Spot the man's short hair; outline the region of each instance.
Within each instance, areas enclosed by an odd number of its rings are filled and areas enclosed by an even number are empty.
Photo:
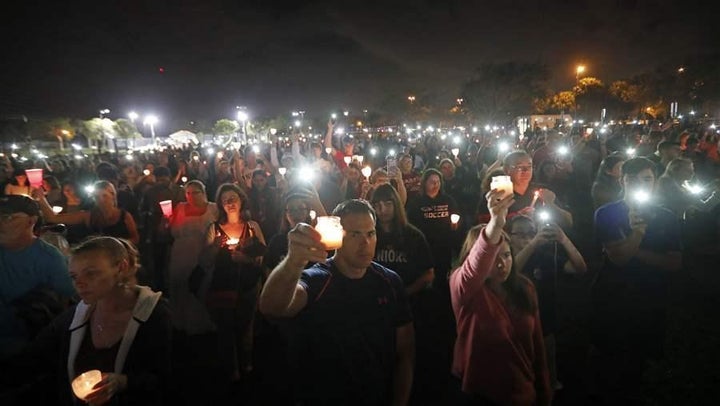
[[[36,216],[40,217],[40,208],[37,202],[28,196],[22,195],[9,195],[0,197],[0,213],[5,214],[24,213],[30,216]]]
[[[621,172],[622,176],[634,176],[646,169],[650,169],[655,175],[656,166],[654,162],[647,158],[643,157],[636,157],[627,160],[622,164],[621,168]]]
[[[376,222],[376,213],[374,209],[368,201],[360,199],[352,199],[339,203],[335,208],[332,213],[333,216],[337,216],[341,218],[341,219],[345,216],[351,214],[370,214],[374,222]]]
[[[355,140],[351,136],[347,135],[342,138],[342,144],[343,146],[352,144],[353,145],[355,144]]]
[[[515,150],[506,154],[502,161],[502,166],[507,171],[516,161],[522,157],[528,157],[532,162],[532,158],[529,153],[524,150]]]

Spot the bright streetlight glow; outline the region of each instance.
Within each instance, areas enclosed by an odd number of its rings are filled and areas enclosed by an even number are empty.
[[[133,122],[140,116],[136,113],[137,112],[132,111],[128,113],[128,116],[132,123]]]
[[[158,122],[158,118],[154,115],[150,114],[145,117],[144,121],[144,125],[149,125],[151,130],[152,143],[154,147],[155,144],[156,145],[155,139],[155,135],[154,126]]]
[[[248,116],[247,112],[240,110],[242,111],[238,111],[237,116],[237,117],[239,121],[244,122],[248,120]]]

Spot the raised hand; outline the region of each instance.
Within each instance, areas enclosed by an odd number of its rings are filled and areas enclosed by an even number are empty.
[[[321,241],[321,236],[314,228],[307,224],[303,223],[298,223],[288,234],[288,254],[286,258],[287,262],[295,267],[303,267],[309,262],[325,263],[327,256],[326,247]]]

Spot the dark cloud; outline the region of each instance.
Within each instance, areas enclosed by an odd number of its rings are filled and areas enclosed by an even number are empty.
[[[259,115],[300,109],[324,111],[338,107],[363,108],[390,94],[427,88],[452,101],[461,83],[482,63],[513,60],[544,62],[551,68],[555,87],[567,86],[572,83],[574,66],[580,61],[588,65],[588,73],[606,80],[627,77],[663,63],[679,63],[684,54],[716,48],[712,34],[711,13],[702,13],[699,0],[533,1],[512,0],[496,2],[461,0],[340,1],[295,1],[163,0],[133,1],[21,2],[15,12],[4,15],[0,30],[5,57],[0,63],[0,112],[20,109],[35,113],[89,116],[101,108],[152,110],[165,117],[213,118],[232,114],[235,105],[246,105]]]

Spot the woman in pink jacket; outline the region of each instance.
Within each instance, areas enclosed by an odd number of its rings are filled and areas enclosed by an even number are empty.
[[[491,190],[486,197],[491,218],[486,226],[479,225],[469,231],[460,254],[462,264],[450,276],[450,290],[453,310],[457,321],[457,336],[455,344],[452,371],[458,389],[458,404],[475,405],[549,405],[551,394],[536,295],[532,282],[513,269],[513,259],[507,235],[503,231],[508,209],[514,202],[512,195],[503,197],[503,191]]]

